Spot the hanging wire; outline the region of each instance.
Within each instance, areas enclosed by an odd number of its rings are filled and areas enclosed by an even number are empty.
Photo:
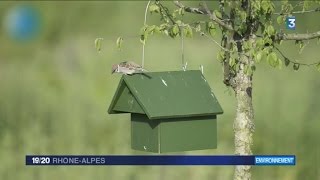
[[[184,35],[183,30],[180,26],[181,38],[181,51],[182,65],[182,70],[185,71],[186,71],[187,66],[187,62],[185,62],[184,51]]]
[[[182,70],[185,71],[186,71],[187,67],[187,62],[185,61],[184,48],[184,32],[182,27],[180,27],[181,42],[181,51],[182,65]]]
[[[148,10],[151,0],[149,0],[147,4],[145,9],[144,20],[144,27],[146,24],[147,20],[147,16]],[[143,44],[142,49],[142,60],[141,67],[144,68],[145,54],[145,43],[145,42],[141,44]]]

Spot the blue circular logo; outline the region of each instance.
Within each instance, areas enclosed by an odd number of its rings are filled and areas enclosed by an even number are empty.
[[[26,5],[20,5],[11,9],[6,16],[5,20],[4,21],[4,26],[9,36],[14,39],[20,41],[26,41],[34,39],[39,34],[40,30],[41,21],[40,20],[40,15],[36,8],[32,6]]]

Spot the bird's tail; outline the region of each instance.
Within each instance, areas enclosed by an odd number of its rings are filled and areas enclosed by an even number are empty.
[[[147,70],[142,68],[138,68],[137,71],[141,73],[145,72],[149,72]]]

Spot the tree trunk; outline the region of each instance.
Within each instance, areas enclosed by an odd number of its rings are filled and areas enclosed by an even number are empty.
[[[254,115],[252,101],[252,75],[247,75],[244,71],[244,64],[249,64],[253,61],[247,57],[242,56],[240,60],[241,63],[239,71],[234,78],[234,90],[236,98],[237,104],[236,115],[233,127],[235,135],[234,144],[235,142],[235,155],[252,155],[251,145],[253,144],[253,137],[252,139],[254,128]],[[250,173],[251,166],[236,166],[234,176],[234,180],[251,180],[251,171]]]

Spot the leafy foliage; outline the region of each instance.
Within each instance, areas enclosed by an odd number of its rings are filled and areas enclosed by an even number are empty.
[[[161,23],[158,25],[144,25],[141,30],[140,41],[145,44],[149,36],[155,33],[175,38],[182,35],[191,38],[196,33],[209,37],[213,37],[217,34],[217,30],[220,29],[223,37],[227,37],[228,41],[231,45],[227,48],[221,46],[217,43],[221,48],[217,55],[217,59],[224,64],[228,64],[235,75],[242,68],[247,74],[251,75],[256,69],[255,64],[265,60],[272,68],[281,68],[283,62],[286,67],[293,63],[293,69],[298,70],[301,65],[308,65],[292,61],[281,52],[276,46],[281,44],[284,40],[277,38],[281,34],[282,30],[277,30],[275,24],[283,25],[287,17],[291,16],[297,8],[301,8],[302,12],[307,11],[314,3],[319,4],[318,2],[291,3],[288,1],[282,1],[280,11],[276,12],[274,1],[250,1],[250,7],[247,1],[230,1],[228,0],[223,2],[230,7],[227,13],[223,4],[220,4],[220,8],[213,11],[202,10],[206,8],[203,6],[198,9],[188,10],[188,12],[201,12],[201,14],[209,13],[210,20],[191,22],[185,22],[182,18],[186,12],[185,6],[179,6],[175,9],[170,9],[162,4],[160,1],[156,1],[149,6],[149,11],[151,14],[155,13],[159,14]],[[300,54],[306,45],[305,41],[299,40],[295,42],[299,47]],[[242,56],[248,57],[253,62],[243,62]],[[224,24],[232,26],[232,30],[225,28]],[[280,59],[275,51],[279,51],[283,59]],[[244,64],[243,68],[240,64]],[[219,20],[212,19],[212,17]]]
[[[160,12],[160,8],[157,4],[153,3],[155,4],[151,4],[149,7],[149,12],[151,13],[155,13],[153,12],[158,13]]]
[[[268,53],[267,60],[270,66],[275,67],[273,68],[277,67],[281,68],[282,63],[280,59],[278,58],[276,53],[275,52],[271,52],[269,55]]]
[[[213,22],[209,21],[210,22],[206,22],[206,32],[207,32],[212,36],[214,36],[216,33],[216,28]]]

